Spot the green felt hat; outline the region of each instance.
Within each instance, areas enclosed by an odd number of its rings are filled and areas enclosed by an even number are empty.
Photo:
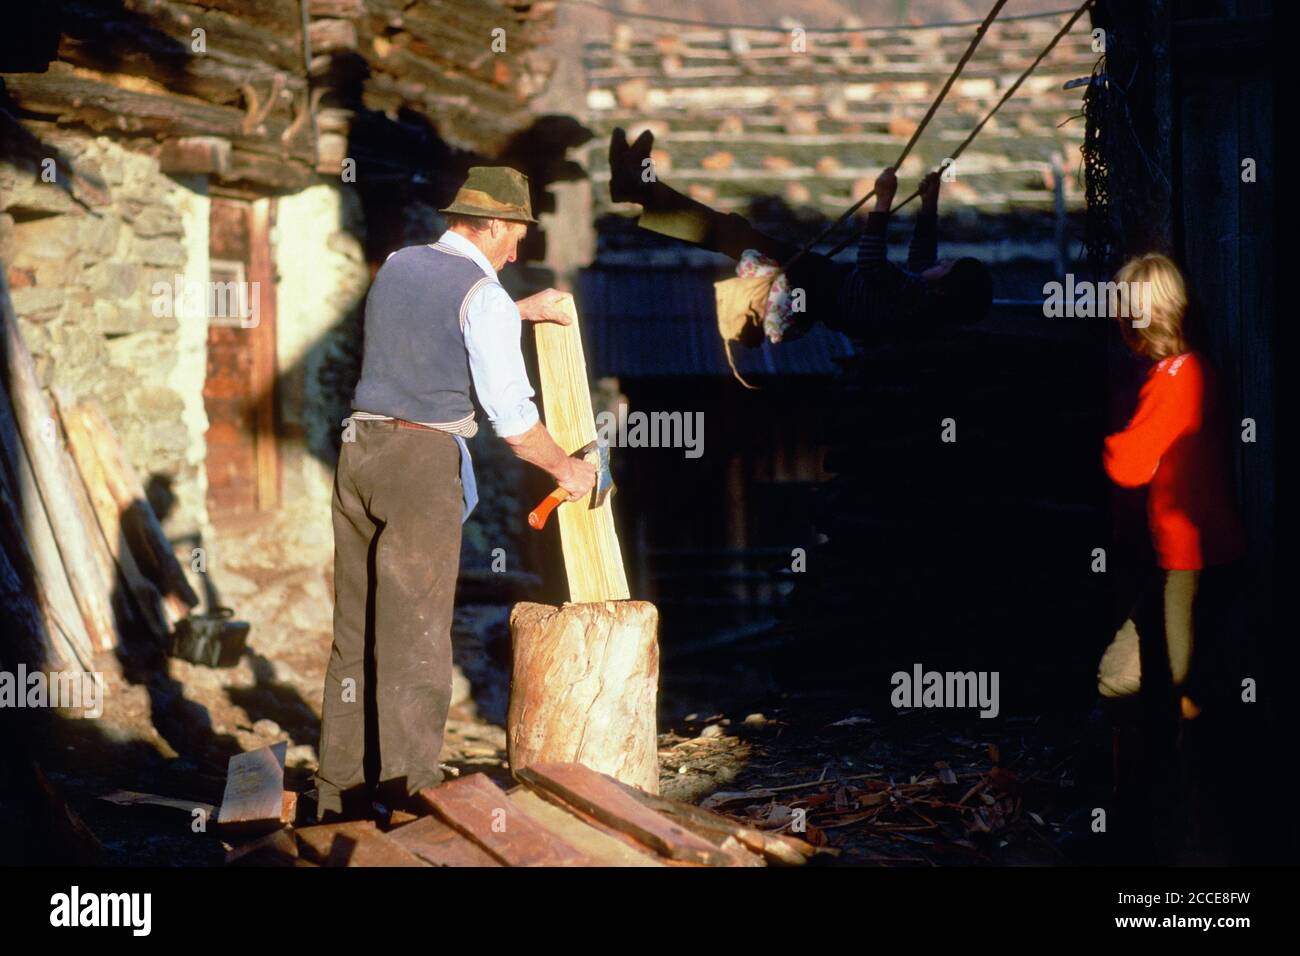
[[[528,179],[524,174],[510,167],[496,167],[476,166],[469,169],[467,177],[451,204],[439,212],[530,223],[538,222],[532,217]]]

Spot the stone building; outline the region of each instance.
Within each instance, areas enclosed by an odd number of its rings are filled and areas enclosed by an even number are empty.
[[[435,210],[451,195],[469,165],[502,155],[534,121],[530,101],[543,86],[552,64],[540,54],[553,5],[532,3],[399,3],[392,0],[219,0],[197,4],[157,0],[50,3],[20,14],[0,63],[0,252],[19,322],[43,383],[102,403],[173,542],[214,547],[213,564],[223,567],[219,529],[258,528],[262,544],[311,542],[312,561],[329,555],[329,497],[333,463],[359,360],[360,310],[371,277],[388,253],[404,243],[428,241],[442,226]],[[239,302],[222,298],[232,281],[254,293]],[[487,496],[476,527],[491,526],[493,501]]]

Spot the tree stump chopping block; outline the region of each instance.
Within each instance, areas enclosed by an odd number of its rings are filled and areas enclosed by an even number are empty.
[[[576,762],[652,794],[658,794],[657,701],[659,666],[658,611],[650,602],[626,600],[554,605],[525,602],[515,605],[510,616],[513,662],[507,725],[508,757],[513,775],[531,763]]]

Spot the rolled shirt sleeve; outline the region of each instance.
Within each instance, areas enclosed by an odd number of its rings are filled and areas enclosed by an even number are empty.
[[[467,307],[464,335],[471,375],[477,396],[496,434],[503,438],[522,434],[539,421],[540,417],[533,399],[535,393],[529,382],[521,348],[522,319],[516,305],[502,286],[494,282],[484,285],[471,299]]]

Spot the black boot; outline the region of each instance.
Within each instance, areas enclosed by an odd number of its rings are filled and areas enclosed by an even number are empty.
[[[653,144],[653,133],[647,129],[629,146],[625,131],[617,127],[612,133],[609,152],[610,180],[610,195],[613,202],[644,202],[651,184],[642,178]]]

